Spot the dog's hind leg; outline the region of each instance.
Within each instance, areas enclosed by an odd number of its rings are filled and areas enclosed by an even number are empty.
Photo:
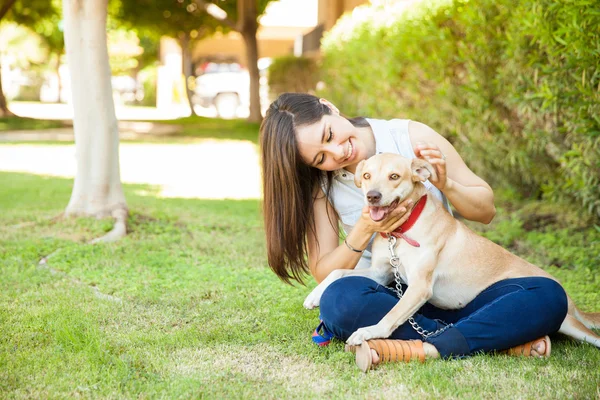
[[[600,313],[587,313],[582,311],[577,307],[572,299],[567,295],[568,301],[568,313],[572,315],[589,329],[600,329]]]
[[[599,336],[589,329],[581,322],[572,315],[568,314],[560,327],[559,332],[581,341],[589,343],[599,348],[600,348],[600,336]]]
[[[587,313],[575,308],[575,313],[574,313],[578,320],[582,322],[585,326],[591,329],[600,329],[600,313]]]

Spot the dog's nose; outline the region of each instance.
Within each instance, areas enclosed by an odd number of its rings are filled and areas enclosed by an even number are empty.
[[[369,203],[376,203],[380,201],[382,196],[380,192],[374,190],[370,190],[367,194],[367,199]]]

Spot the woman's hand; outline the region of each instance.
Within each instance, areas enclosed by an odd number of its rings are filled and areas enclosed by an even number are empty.
[[[361,220],[365,230],[371,235],[380,232],[391,233],[404,223],[409,217],[412,211],[413,199],[405,199],[402,203],[398,204],[395,209],[390,212],[382,221],[373,221],[370,216],[369,207],[365,206],[362,211]]]
[[[435,169],[437,174],[437,178],[435,181],[432,176],[429,180],[433,185],[441,191],[446,187],[448,179],[446,168],[446,157],[435,143],[418,141],[414,149],[415,155],[419,158],[429,162]]]

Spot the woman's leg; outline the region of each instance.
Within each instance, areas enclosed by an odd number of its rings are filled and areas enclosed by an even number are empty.
[[[437,349],[442,357],[462,356],[481,351],[501,350],[527,342],[558,330],[566,314],[567,308],[566,294],[559,284],[547,278],[532,277],[504,280],[496,283],[485,290],[463,309],[450,311],[438,309],[430,304],[426,305],[413,317],[419,325],[430,332],[442,328],[441,332],[428,338],[426,342],[433,344]],[[337,337],[345,341],[357,328],[376,324],[388,313],[398,300],[393,291],[367,278],[357,277],[347,277],[334,282],[324,293],[321,300],[321,315],[326,326]],[[389,338],[395,339],[423,339],[407,322],[398,328]],[[445,321],[446,325],[437,320]]]
[[[502,280],[488,287],[464,308],[459,310],[440,310],[428,304],[420,310],[426,317],[441,319],[452,326],[449,330],[457,330],[465,339],[470,352],[452,353],[456,355],[469,354],[482,351],[502,350],[528,342],[548,334],[558,331],[567,314],[567,298],[564,289],[554,280],[543,277],[525,277]],[[441,334],[430,337],[427,341],[435,345],[444,339]]]
[[[326,326],[336,337],[345,341],[353,333],[359,328],[376,324],[397,304],[398,298],[392,290],[368,278],[351,276],[336,280],[326,289],[321,298],[320,306],[321,316]],[[421,339],[420,335],[408,324],[403,324],[392,334],[391,338],[407,340],[412,339]],[[444,326],[431,319],[418,314],[413,317],[423,328],[433,331]]]

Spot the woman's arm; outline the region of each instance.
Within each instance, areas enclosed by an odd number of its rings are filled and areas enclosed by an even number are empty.
[[[318,196],[314,203],[313,208],[315,223],[315,233],[309,230],[307,234],[309,267],[312,275],[317,282],[321,282],[332,271],[338,269],[354,269],[361,257],[362,253],[352,251],[345,243],[339,244],[338,225],[337,215],[335,211],[321,189],[318,189]],[[364,250],[368,244],[370,239],[375,232],[392,232],[409,218],[410,212],[406,211],[412,204],[412,200],[401,203],[384,220],[377,223],[371,220],[368,207],[364,208],[361,216],[346,238],[347,243],[355,249]]]
[[[448,199],[460,214],[467,219],[489,224],[497,212],[494,205],[494,195],[490,186],[481,178],[472,172],[464,162],[454,147],[442,136],[426,125],[412,120],[409,124],[409,134],[412,146],[417,157],[427,160],[435,167],[438,177],[436,181],[431,180],[432,184],[444,193]]]

